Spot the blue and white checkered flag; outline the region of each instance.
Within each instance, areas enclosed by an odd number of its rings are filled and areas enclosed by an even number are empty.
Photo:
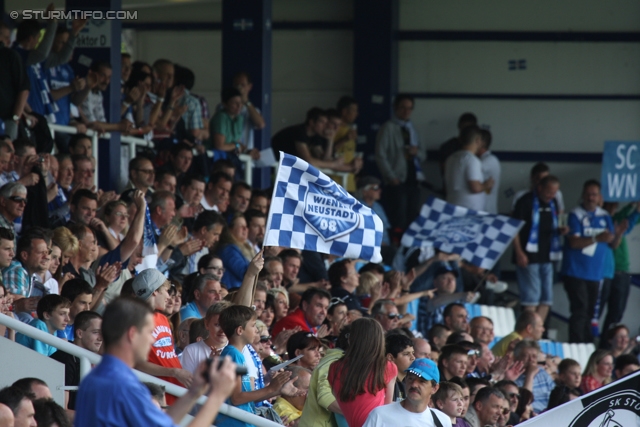
[[[419,247],[432,246],[446,253],[457,253],[464,259],[472,264],[485,269],[491,269],[495,264],[523,225],[524,221],[517,220],[506,216],[489,214],[454,205],[431,196],[421,209],[420,214],[403,235],[401,245],[407,247]]]
[[[355,259],[361,259],[377,262],[381,262],[380,248],[383,230],[382,221],[372,210],[361,203],[323,173],[303,160],[281,152],[279,166],[273,193],[264,242],[264,246],[278,246],[308,250]]]

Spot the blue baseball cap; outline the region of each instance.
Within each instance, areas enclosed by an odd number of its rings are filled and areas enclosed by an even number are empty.
[[[439,383],[440,377],[438,368],[435,362],[429,359],[425,358],[420,358],[415,360],[405,372],[413,374],[423,379],[428,381],[433,380],[437,383]]]

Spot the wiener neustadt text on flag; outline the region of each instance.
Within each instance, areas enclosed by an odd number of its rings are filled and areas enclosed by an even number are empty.
[[[326,175],[300,158],[281,152],[279,165],[271,203],[264,242],[264,246],[278,246],[315,251],[349,258],[368,260],[374,262],[381,262],[380,248],[383,231],[382,222],[373,210],[364,205]]]

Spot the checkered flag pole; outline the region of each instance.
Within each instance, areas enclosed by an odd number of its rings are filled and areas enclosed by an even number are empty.
[[[383,231],[382,221],[371,209],[361,203],[326,175],[300,158],[280,152],[280,160],[270,208],[264,242],[264,246],[277,246],[315,251],[353,259],[361,259],[373,262],[381,262],[380,248]]]
[[[491,269],[499,259],[525,222],[501,215],[495,215],[469,209],[451,204],[431,196],[423,206],[418,217],[410,226],[404,234],[401,241],[401,245],[407,247],[419,247],[432,246],[446,253],[457,253],[464,259],[472,264],[485,269]]]

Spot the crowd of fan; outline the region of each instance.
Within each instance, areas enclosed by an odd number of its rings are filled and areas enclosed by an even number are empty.
[[[252,136],[265,120],[250,102],[251,76],[239,72],[212,112],[204,98],[193,93],[194,73],[163,58],[149,65],[122,53],[121,121],[108,122],[102,95],[112,80],[110,64],[94,61],[85,77],[77,77],[69,64],[76,37],[86,23],[75,20],[69,28],[50,21],[41,40],[39,23],[25,20],[18,26],[12,48],[10,29],[0,23],[0,134],[0,269],[0,312],[104,358],[80,384],[80,359],[43,342],[0,325],[0,335],[65,365],[65,386],[80,386],[79,391],[65,391],[64,408],[54,403],[48,385],[36,378],[24,378],[0,391],[0,426],[61,426],[142,425],[174,425],[190,411],[196,415],[190,425],[244,426],[248,424],[217,412],[222,402],[288,426],[384,426],[406,419],[409,426],[511,426],[640,369],[627,328],[613,319],[602,344],[611,349],[595,351],[584,370],[576,361],[545,356],[538,345],[551,301],[546,280],[523,275],[554,260],[553,233],[558,232],[558,181],[540,164],[532,172],[532,191],[523,191],[514,207],[514,216],[529,222],[516,240],[515,256],[524,308],[512,333],[494,343],[493,320],[482,316],[469,319],[465,303],[492,301],[497,276],[461,260],[458,255],[396,248],[390,232],[404,229],[417,215],[423,190],[426,149],[409,121],[415,102],[407,95],[395,97],[395,116],[381,128],[376,145],[376,161],[384,182],[390,222],[380,202],[383,182],[371,176],[358,176],[364,162],[358,147],[357,100],[343,96],[334,110],[310,109],[305,123],[285,129],[273,136],[274,153],[293,153],[317,167],[350,174],[347,189],[378,213],[384,222],[383,257],[394,268],[289,248],[263,246],[270,194],[242,181],[241,152],[260,158]],[[492,135],[475,127],[473,114],[461,117],[460,136],[443,145],[442,167],[449,196],[458,204],[485,211],[471,195],[496,193],[499,179],[461,171],[478,167],[468,151],[486,159]],[[145,135],[154,140],[156,150],[138,154],[129,164],[129,182],[121,192],[103,191],[94,185],[95,161],[87,130]],[[598,243],[616,249],[637,219],[635,208],[627,208],[608,231],[580,235],[570,217],[565,259],[577,260],[567,267],[567,291],[592,296],[593,282],[605,278],[627,280],[624,267],[582,278],[579,254],[597,242],[596,257],[610,256]],[[179,399],[153,383],[142,385],[132,373],[131,367],[188,389]],[[585,184],[584,211],[601,213],[597,181]],[[58,133],[52,140],[46,123],[75,126],[77,135]],[[573,307],[576,322],[590,321],[588,309]],[[573,333],[576,342],[593,339],[584,328]],[[531,204],[550,208],[532,220]],[[205,391],[208,399],[197,411],[191,409]],[[471,181],[461,195],[457,175]],[[236,382],[235,367],[248,369]],[[225,356],[224,363],[206,361]]]

